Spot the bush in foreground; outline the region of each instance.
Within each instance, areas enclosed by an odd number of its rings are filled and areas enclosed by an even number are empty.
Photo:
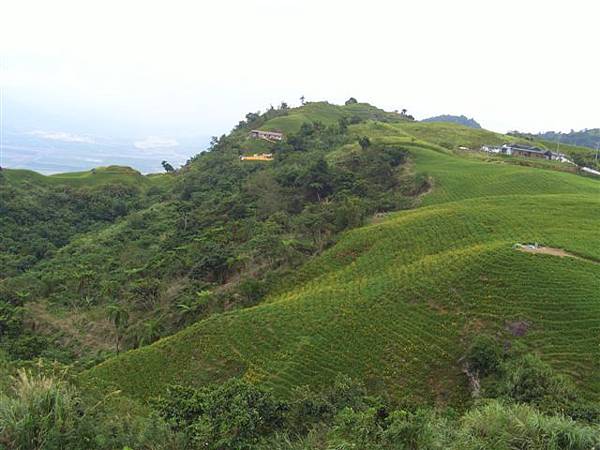
[[[90,436],[80,436],[81,412],[78,398],[74,391],[50,378],[43,376],[34,376],[22,369],[15,379],[13,396],[4,395],[0,396],[0,444],[12,449],[73,448],[73,439],[80,439],[84,441]]]
[[[462,420],[458,439],[453,447],[457,449],[470,450],[489,449],[566,450],[591,450],[600,448],[600,428],[579,424],[571,419],[560,416],[550,416],[544,415],[528,405],[520,404],[506,405],[494,400],[488,404],[472,410],[465,414]]]

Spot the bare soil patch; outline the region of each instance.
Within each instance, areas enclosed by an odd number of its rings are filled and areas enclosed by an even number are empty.
[[[511,334],[516,337],[521,337],[525,335],[530,327],[530,323],[526,321],[521,320],[519,321],[515,321],[507,323],[506,327]]]
[[[562,257],[570,257],[574,258],[583,259],[573,254],[559,248],[547,247],[540,246],[536,247],[523,246],[518,248],[518,250],[529,253],[545,254]]]

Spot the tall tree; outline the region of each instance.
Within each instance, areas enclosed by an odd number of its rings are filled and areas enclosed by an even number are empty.
[[[163,160],[161,164],[162,166],[166,172],[174,172],[174,170],[173,166],[169,163],[167,161]]]

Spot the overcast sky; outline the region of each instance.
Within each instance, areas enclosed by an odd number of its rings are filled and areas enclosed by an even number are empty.
[[[1,84],[4,103],[34,111],[33,116],[52,119],[52,132],[77,133],[84,123],[88,133],[129,132],[133,135],[167,138],[183,135],[224,133],[249,111],[262,110],[283,100],[295,106],[300,96],[339,103],[352,96],[389,110],[405,108],[418,118],[445,113],[462,114],[476,118],[486,128],[501,131],[512,129],[533,131],[600,127],[600,7],[597,1],[512,0],[314,1],[223,0],[207,1],[90,1],[42,1],[12,0],[0,4],[0,26]],[[17,122],[17,108],[5,108],[4,126]]]

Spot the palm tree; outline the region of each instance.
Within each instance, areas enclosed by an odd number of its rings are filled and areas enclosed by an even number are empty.
[[[113,304],[108,306],[107,310],[108,318],[115,327],[116,335],[116,350],[118,354],[120,350],[120,342],[122,338],[124,329],[128,326],[129,314],[121,305]]]

